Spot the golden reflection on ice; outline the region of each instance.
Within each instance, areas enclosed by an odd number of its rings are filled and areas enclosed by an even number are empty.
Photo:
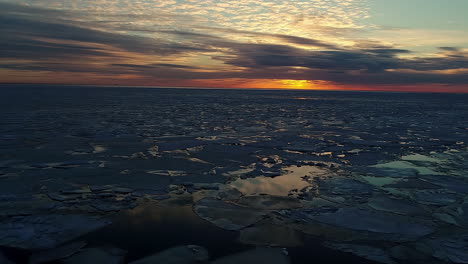
[[[330,174],[327,170],[311,166],[291,166],[284,169],[286,173],[284,175],[272,178],[263,176],[247,179],[239,179],[231,183],[230,186],[237,189],[245,195],[262,194],[266,194],[282,196],[286,196],[293,190],[300,190],[312,185],[304,179],[304,176],[313,177],[320,177]]]

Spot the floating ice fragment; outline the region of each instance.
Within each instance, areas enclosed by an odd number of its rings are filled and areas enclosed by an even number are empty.
[[[68,258],[61,260],[65,264],[79,264],[92,263],[113,264],[120,264],[124,262],[124,258],[126,251],[120,249],[114,248],[86,248],[81,251]]]
[[[68,215],[50,214],[48,215],[39,215],[23,217],[17,217],[0,222],[0,245],[4,246],[27,249],[43,249],[52,248],[109,224],[110,222],[96,217],[80,215]]]
[[[82,248],[86,246],[86,242],[82,241],[78,242],[76,242],[58,247],[59,248],[50,249],[36,253],[33,254],[30,258],[29,263],[32,264],[38,264],[52,261],[62,259],[69,257],[77,252]]]
[[[464,234],[450,237],[437,238],[430,240],[425,244],[432,248],[432,255],[437,258],[447,262],[456,263],[468,263],[468,235]]]
[[[279,196],[267,195],[253,195],[251,196],[244,196],[240,198],[237,204],[251,208],[263,210],[275,210],[288,209],[299,208],[303,207],[301,201],[296,198],[292,197]]]
[[[218,200],[211,198],[204,198],[195,203],[194,208],[195,213],[202,218],[216,225],[221,228],[229,230],[239,230],[246,227],[251,225],[261,220],[265,214],[265,213],[259,210],[252,209]]]
[[[201,263],[206,262],[209,258],[209,254],[207,250],[202,247],[194,245],[190,245],[186,246],[181,246],[168,249],[151,256],[146,257],[142,259],[135,261],[129,263],[132,264],[154,264],[158,263],[171,264],[186,264]]]
[[[416,161],[434,163],[441,163],[443,162],[439,159],[434,158],[427,156],[419,154],[413,154],[411,155],[403,156],[401,159],[405,161]]]
[[[98,145],[92,144],[93,150],[94,148],[93,153],[96,154],[101,153],[107,151],[107,148],[101,145]]]
[[[408,169],[415,170],[420,175],[440,175],[441,173],[432,170],[428,168],[424,167],[417,166],[409,162],[405,161],[394,161],[387,163],[379,164],[371,166],[369,167],[373,167],[382,169],[386,169],[403,170]]]
[[[458,197],[458,195],[454,193],[448,192],[441,190],[420,190],[413,193],[412,192],[412,197],[416,202],[427,205],[431,205],[442,206],[451,204],[456,202]]]
[[[328,170],[311,166],[291,166],[284,169],[283,170],[287,172],[284,175],[272,178],[263,176],[249,179],[239,179],[229,184],[231,186],[237,189],[246,195],[261,194],[267,194],[281,196],[287,196],[293,190],[301,190],[312,185],[303,178],[306,177],[327,177],[330,173]]]
[[[406,237],[416,238],[431,234],[434,230],[433,228],[427,225],[413,221],[409,218],[385,213],[374,212],[355,208],[343,208],[333,213],[317,215],[311,215],[310,218],[323,223],[350,229],[366,231],[378,233],[397,234]]]
[[[252,250],[246,251],[232,255],[220,258],[213,261],[212,264],[237,264],[241,263],[244,264],[256,264],[260,263],[277,264],[289,264],[290,262],[289,258],[284,254],[282,248],[257,248]]]
[[[385,250],[378,248],[365,245],[351,244],[345,244],[331,243],[330,242],[323,244],[327,247],[359,256],[369,260],[375,261],[380,263],[389,264],[395,264],[396,262],[387,254]]]
[[[423,215],[428,215],[428,212],[416,204],[410,201],[404,199],[400,199],[392,198],[384,196],[375,197],[369,201],[368,205],[372,208],[379,211],[383,211],[397,214],[414,216]]]

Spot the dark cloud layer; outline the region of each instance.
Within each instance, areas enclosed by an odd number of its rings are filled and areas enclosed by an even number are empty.
[[[448,70],[468,68],[468,59],[467,54],[462,53],[452,54],[441,54],[437,57],[405,59],[399,58],[398,55],[412,53],[408,50],[388,48],[366,49],[340,50],[331,50],[309,51],[289,46],[257,44],[243,44],[241,45],[233,45],[233,49],[230,56],[224,56],[220,59],[230,64],[241,67],[252,68],[291,67],[300,67],[317,70],[326,70],[336,74],[338,72],[349,77],[354,77],[358,71],[361,76],[368,76],[377,73],[379,73],[383,83],[385,83],[385,75],[393,75],[386,70],[402,70],[425,71]],[[411,83],[413,81],[409,78],[406,80]],[[436,77],[440,74],[432,74],[432,76]],[[334,78],[330,81],[339,81]],[[415,80],[423,80],[420,78],[415,78]],[[425,73],[427,77],[431,73]],[[436,78],[431,81],[437,82]],[[419,77],[419,73],[414,75]]]
[[[141,36],[107,32],[103,30],[98,30],[79,26],[81,21],[73,20],[73,13],[60,13],[59,11],[15,5],[0,2],[0,34],[2,37],[0,44],[2,48],[0,56],[4,58],[21,58],[25,57],[29,58],[56,57],[60,58],[69,56],[73,57],[77,56],[92,55],[108,55],[105,50],[97,50],[88,46],[82,46],[66,44],[54,44],[38,40],[43,38],[61,41],[73,41],[94,44],[103,44],[127,51],[160,55],[169,55],[187,52],[200,52],[209,51],[206,48],[160,40],[156,40],[151,38]],[[62,19],[68,15],[69,19]],[[96,27],[103,26],[96,23]]]
[[[429,83],[452,84],[468,84],[468,76],[461,72],[441,73],[448,70],[468,69],[468,54],[457,47],[439,47],[440,53],[432,57],[406,57],[401,55],[411,55],[411,50],[399,49],[365,40],[352,47],[337,47],[336,45],[313,39],[279,34],[270,34],[226,29],[212,28],[209,34],[210,28],[205,28],[200,32],[195,32],[139,28],[134,26],[113,30],[105,23],[85,21],[76,13],[9,4],[0,2],[0,59],[10,61],[6,63],[0,63],[0,68],[18,70],[38,71],[87,72],[113,74],[136,73],[144,77],[161,77],[187,79],[248,78],[306,79],[313,80],[324,80],[342,84],[414,84]],[[126,52],[149,56],[184,56],[184,54],[204,54],[226,65],[236,67],[237,71],[192,71],[203,67],[203,65],[183,65],[166,60],[159,63],[152,61],[137,63],[133,62],[115,62],[115,58],[125,61],[126,57],[116,51]],[[247,35],[260,38],[265,37],[281,40],[281,44],[247,43],[234,41],[215,34],[219,33]],[[97,67],[91,64],[97,60],[108,62],[107,67]],[[161,36],[157,38],[149,37],[141,32],[150,32]],[[304,47],[315,47],[312,51]],[[168,35],[176,37],[168,39]],[[20,60],[30,61],[25,63]]]

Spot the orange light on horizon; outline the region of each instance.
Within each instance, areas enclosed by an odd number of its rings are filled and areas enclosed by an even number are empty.
[[[466,85],[423,84],[405,85],[349,85],[320,80],[269,79],[223,78],[225,79],[162,79],[143,76],[136,74],[107,74],[91,73],[87,72],[70,74],[66,72],[36,71],[21,71],[9,69],[0,69],[0,76],[4,77],[0,82],[0,84],[17,83],[23,84],[27,83],[36,84],[87,85],[114,86],[137,86],[160,87],[214,88],[260,89],[279,89],[302,90],[339,90],[362,91],[380,91],[403,92],[431,92],[454,93],[468,93]]]
[[[306,80],[282,79],[253,79],[231,78],[225,79],[201,79],[179,80],[167,80],[166,84],[171,83],[177,86],[202,87],[221,88],[230,88],[263,89],[290,89],[313,90],[333,90],[337,88],[332,83],[324,81]],[[161,80],[160,79],[157,85],[162,85]]]
[[[338,88],[331,83],[326,81],[312,80],[305,80],[283,79],[246,79],[233,78],[229,79],[221,79],[223,80],[216,79],[194,80],[187,81],[195,86],[200,86],[226,88],[237,88],[270,89],[289,89],[312,90],[334,90]]]
[[[307,80],[280,80],[280,82],[282,86],[281,88],[292,89],[317,89],[317,88],[311,81]]]

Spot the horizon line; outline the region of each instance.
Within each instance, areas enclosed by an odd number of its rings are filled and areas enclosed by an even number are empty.
[[[1,83],[0,81],[0,86],[13,85],[26,85],[31,86],[35,85],[40,86],[60,86],[83,87],[117,88],[141,88],[164,89],[180,89],[203,90],[245,90],[268,91],[310,91],[321,92],[319,91],[328,92],[358,92],[381,93],[412,93],[447,94],[468,94],[468,91],[465,92],[461,91],[415,91],[393,90],[363,89],[315,89],[293,88],[249,88],[227,87],[209,87],[187,86],[163,86],[141,85],[128,85],[106,84],[70,84],[62,83],[64,84],[50,83]]]

